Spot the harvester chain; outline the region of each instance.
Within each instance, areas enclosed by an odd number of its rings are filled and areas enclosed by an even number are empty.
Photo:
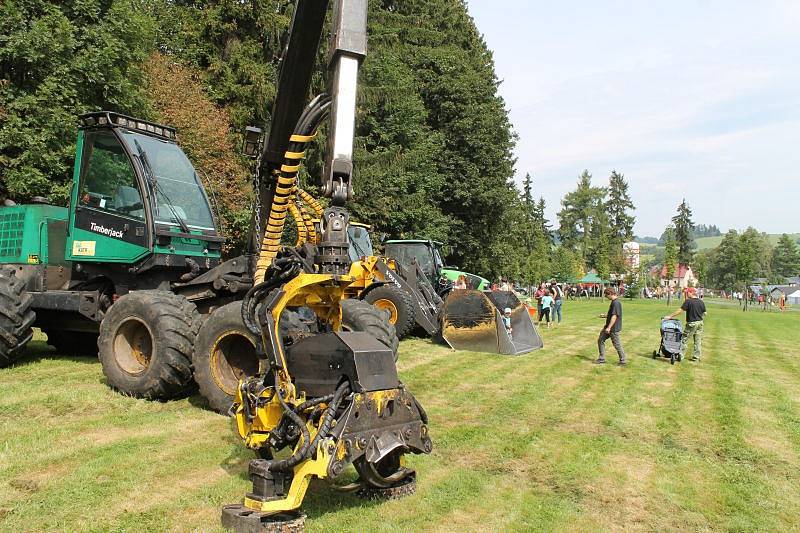
[[[395,500],[400,499],[415,493],[417,487],[415,474],[411,474],[392,487],[386,488],[381,488],[370,486],[364,486],[357,491],[357,495],[362,498],[372,500]]]
[[[291,511],[272,514],[256,511],[241,504],[225,505],[222,511],[222,526],[238,533],[302,533],[305,528],[305,514],[298,511]]]

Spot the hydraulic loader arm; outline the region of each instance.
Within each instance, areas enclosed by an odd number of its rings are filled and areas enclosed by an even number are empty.
[[[352,196],[352,158],[355,123],[355,108],[359,65],[365,56],[367,38],[366,25],[368,0],[333,0],[333,12],[328,66],[329,92],[332,100],[323,185],[324,195],[333,199],[334,205],[341,205]],[[297,0],[289,32],[288,42],[281,60],[276,97],[273,107],[270,128],[260,161],[261,186],[259,192],[260,220],[265,221],[271,209],[277,183],[277,174],[282,164],[294,129],[308,101],[312,76],[328,7],[330,0]],[[259,243],[263,237],[263,226],[255,237]]]

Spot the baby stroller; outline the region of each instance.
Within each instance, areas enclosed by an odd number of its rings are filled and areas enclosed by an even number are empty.
[[[658,350],[653,351],[653,358],[655,359],[660,355],[670,359],[671,364],[674,364],[676,360],[680,362],[683,358],[680,352],[681,346],[681,341],[683,333],[681,321],[677,319],[663,319],[661,322],[660,334],[661,338]]]

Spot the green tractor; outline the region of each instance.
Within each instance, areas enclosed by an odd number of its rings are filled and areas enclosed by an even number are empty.
[[[222,263],[220,254],[223,237],[218,233],[208,198],[193,166],[177,144],[175,129],[108,111],[81,115],[69,207],[52,206],[39,197],[25,206],[7,200],[0,211],[0,364],[7,367],[19,356],[32,336],[32,326],[39,326],[60,353],[98,352],[108,383],[132,396],[165,399],[181,394],[192,382],[192,349],[204,312],[233,300],[252,285],[250,260],[244,256]]]
[[[439,334],[444,341],[455,349],[514,355],[519,355],[543,348],[543,342],[530,316],[527,308],[512,291],[491,291],[489,281],[479,276],[444,266],[441,251],[442,243],[435,240],[389,240],[385,242],[385,256],[420,272],[430,280],[443,300],[438,313],[441,328]],[[454,289],[454,283],[462,275],[466,280],[466,289]],[[505,314],[510,320],[510,328],[503,319]]]
[[[443,246],[441,242],[430,240],[415,239],[413,240],[389,240],[385,242],[385,255],[394,259],[405,265],[411,265],[414,261],[442,296],[448,291],[461,275],[465,276],[468,288],[481,291],[488,290],[491,282],[480,276],[462,271],[452,267],[445,267],[441,251]]]

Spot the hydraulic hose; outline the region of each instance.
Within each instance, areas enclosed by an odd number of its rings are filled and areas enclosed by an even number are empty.
[[[274,374],[274,385],[277,397],[284,412],[295,424],[302,432],[303,445],[299,447],[293,455],[286,459],[275,461],[270,461],[267,468],[271,471],[285,471],[292,468],[304,459],[307,447],[310,441],[310,435],[304,422],[299,415],[292,410],[286,403],[283,397],[280,387],[279,372],[276,370]]]
[[[311,217],[306,210],[302,203],[299,206],[300,213],[306,228],[309,240],[312,244],[317,244],[317,234]]]
[[[267,269],[277,255],[281,247],[281,239],[292,194],[296,187],[298,174],[302,160],[305,156],[305,145],[315,137],[317,127],[329,112],[331,98],[323,94],[316,97],[304,110],[291,137],[287,150],[284,155],[284,161],[279,171],[268,219],[262,241],[254,275],[255,282],[259,283],[264,280]]]
[[[292,199],[288,206],[290,212],[293,218],[297,232],[297,238],[295,246],[300,246],[308,241],[308,237],[309,237],[306,224],[299,207]]]
[[[318,431],[313,440],[307,448],[305,452],[305,457],[310,457],[315,451],[320,440],[326,438],[332,426],[335,414],[343,398],[350,390],[349,383],[345,381],[338,387],[321,420]]]
[[[323,213],[323,208],[315,198],[310,194],[306,191],[302,189],[298,189],[297,193],[301,200],[309,206],[313,210],[317,217],[321,217]]]
[[[267,468],[271,471],[285,471],[294,467],[300,462],[313,454],[320,440],[326,438],[333,424],[333,418],[341,402],[350,389],[348,382],[343,382],[337,389],[320,423],[318,431],[313,440],[310,440],[310,435],[305,424],[299,415],[287,405],[280,392],[278,372],[275,372],[275,388],[279,402],[285,413],[300,429],[302,433],[303,444],[287,459],[270,462]]]
[[[294,277],[299,271],[296,259],[291,257],[277,258],[268,269],[267,273],[270,274],[266,280],[250,288],[246,294],[242,302],[242,318],[244,323],[247,328],[257,339],[261,339],[261,329],[257,319],[256,309],[271,290]]]

